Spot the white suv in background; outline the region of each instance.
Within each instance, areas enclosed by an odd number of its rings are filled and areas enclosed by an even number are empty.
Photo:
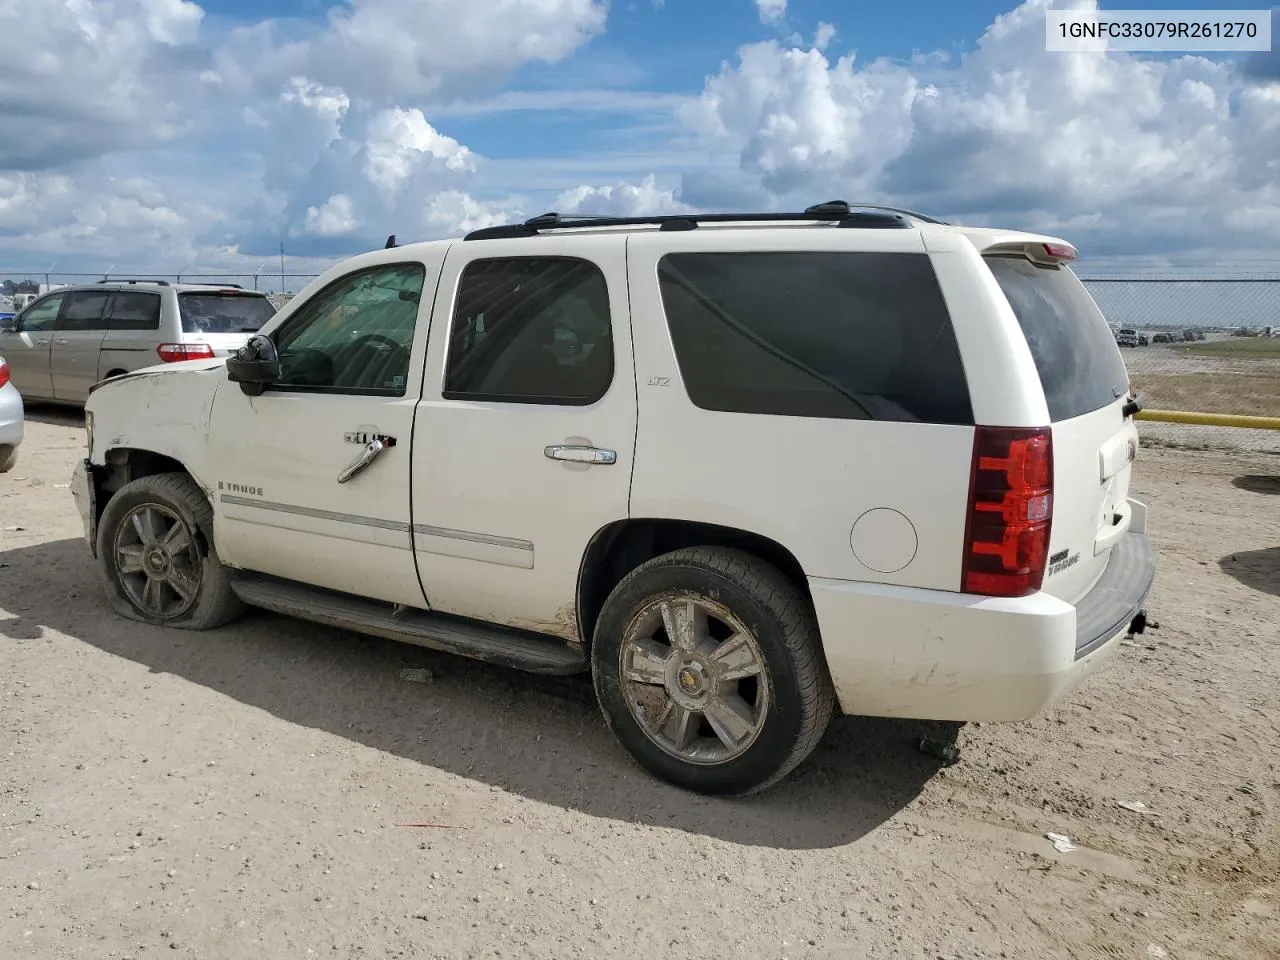
[[[100,380],[164,362],[229,356],[275,314],[275,307],[265,294],[243,290],[233,284],[174,284],[161,280],[134,280],[59,287],[35,300],[0,328],[0,352],[9,358],[13,382],[27,400],[83,405],[91,387]]]
[[[1076,250],[1051,236],[947,225],[915,213],[830,202],[801,213],[535,220],[361,255],[330,269],[277,315],[232,359],[180,363],[101,383],[88,400],[89,449],[72,486],[113,607],[126,617],[199,630],[231,621],[246,604],[541,673],[591,672],[604,717],[620,741],[650,772],[698,792],[740,795],[779,780],[814,749],[834,712],[954,721],[1026,719],[1063,698],[1140,624],[1155,565],[1143,505],[1128,496],[1137,440],[1126,369],[1105,320],[1068,265]]]

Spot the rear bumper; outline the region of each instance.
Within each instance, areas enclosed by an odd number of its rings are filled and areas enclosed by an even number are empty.
[[[17,390],[10,385],[0,389],[0,447],[16,447],[23,441],[25,417],[23,401]]]
[[[1093,589],[1075,605],[1043,593],[1020,598],[985,598],[962,594],[813,578],[809,580],[829,666],[842,712],[849,714],[957,721],[1011,721],[1033,717],[1067,696],[1114,653],[1149,592],[1155,573],[1155,556],[1144,531],[1132,531],[1114,546],[1107,569]]]

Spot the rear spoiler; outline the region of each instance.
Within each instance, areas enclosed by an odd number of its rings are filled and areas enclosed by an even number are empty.
[[[1064,241],[1048,239],[1019,239],[1012,241],[997,242],[981,249],[980,253],[985,256],[996,255],[1006,255],[1023,256],[1035,262],[1052,265],[1058,265],[1075,260],[1078,256],[1078,251],[1073,245]]]

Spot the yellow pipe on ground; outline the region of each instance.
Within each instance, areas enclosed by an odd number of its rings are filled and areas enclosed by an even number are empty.
[[[1136,414],[1136,419],[1161,422],[1195,425],[1231,427],[1257,429],[1280,430],[1280,417],[1248,416],[1151,409],[1143,409]]]

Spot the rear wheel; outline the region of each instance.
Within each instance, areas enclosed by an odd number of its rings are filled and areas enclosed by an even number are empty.
[[[718,548],[688,548],[650,560],[626,576],[608,597],[594,632],[592,658],[595,689],[606,720],[618,739],[641,765],[660,778],[700,793],[735,796],[762,790],[788,774],[815,749],[833,713],[834,696],[811,608],[796,586],[772,566],[745,552]]]
[[[12,470],[17,463],[18,455],[18,445],[5,445],[0,447],[0,473],[6,473]]]
[[[213,512],[202,491],[186,473],[167,473],[140,478],[123,486],[107,503],[99,526],[97,548],[108,599],[119,614],[143,622],[200,630],[219,626],[238,616],[245,608],[231,590],[229,570],[220,563],[213,542]]]

